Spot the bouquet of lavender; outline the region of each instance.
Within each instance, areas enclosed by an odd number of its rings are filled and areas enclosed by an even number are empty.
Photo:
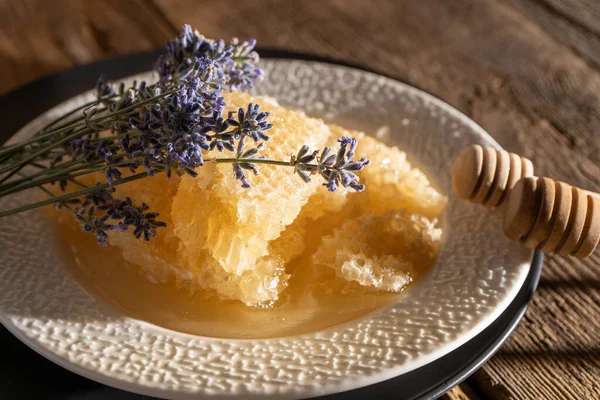
[[[357,143],[356,139],[345,137],[339,139],[340,147],[336,152],[326,147],[320,152],[304,146],[288,160],[270,160],[260,156],[260,150],[269,137],[266,133],[272,126],[268,121],[269,112],[261,112],[259,104],[250,104],[245,108],[223,115],[225,104],[222,94],[223,90],[249,90],[264,73],[258,67],[259,58],[254,49],[255,41],[239,42],[236,38],[229,43],[207,39],[185,24],[181,36],[166,44],[166,53],[160,56],[155,66],[160,81],[151,85],[135,82],[128,88],[122,83],[117,87],[103,77],[99,78],[96,88],[97,100],[81,106],[53,121],[28,140],[0,148],[0,197],[37,187],[47,195],[47,199],[13,209],[0,211],[1,217],[51,204],[71,211],[85,232],[92,232],[100,245],[106,246],[109,230],[126,231],[131,228],[136,238],[147,240],[158,235],[156,229],[165,226],[145,203],[137,204],[132,198],[118,199],[114,197],[114,187],[161,173],[196,176],[195,170],[203,165],[205,152],[216,149],[226,156],[210,160],[219,163],[230,163],[236,178],[244,188],[251,187],[245,172],[258,173],[257,164],[291,167],[307,183],[313,174],[321,176],[327,189],[334,192],[339,185],[359,191],[365,190],[355,173],[369,164],[365,158],[353,162]],[[90,187],[81,182],[80,176],[102,171],[106,180]],[[47,184],[56,184],[63,193],[56,194],[46,188]],[[64,192],[68,184],[76,186],[77,190]],[[247,148],[247,141],[255,142],[255,146]]]

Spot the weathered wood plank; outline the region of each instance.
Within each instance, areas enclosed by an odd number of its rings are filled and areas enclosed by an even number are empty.
[[[6,0],[0,0],[0,79],[0,93],[7,91],[25,82],[69,67],[120,54],[154,48],[163,44],[165,40],[173,35],[173,30],[147,2],[139,0],[119,1],[92,1],[64,0],[51,1],[35,0],[25,0],[17,2]]]
[[[443,396],[440,400],[479,400],[479,397],[474,394],[465,384],[461,384],[450,391]]]
[[[600,3],[594,0],[536,0],[549,10],[557,15],[558,18],[566,19],[574,25],[576,25],[586,30],[593,35],[600,36],[600,25],[598,24],[600,20]]]
[[[600,21],[600,3],[594,1],[580,0],[557,1],[553,0],[509,0],[510,4],[532,22],[536,24],[555,40],[567,46],[576,54],[595,68],[600,70],[600,35],[597,31],[598,27],[590,26],[590,18]]]
[[[600,127],[600,4],[594,0],[466,0],[462,1],[426,0],[417,3],[411,0],[301,0],[203,1],[181,0],[128,1],[26,0],[18,2],[0,1],[0,93],[29,80],[78,64],[118,54],[160,46],[184,23],[190,23],[210,37],[256,37],[262,46],[309,52],[358,63],[424,88],[466,113],[496,137],[507,148],[532,158],[539,174],[545,174],[597,191],[600,187],[598,131]],[[553,257],[547,257],[540,286],[524,321],[502,350],[468,382],[482,398],[508,399],[573,398],[600,398],[598,378],[600,370],[600,255],[583,261]]]

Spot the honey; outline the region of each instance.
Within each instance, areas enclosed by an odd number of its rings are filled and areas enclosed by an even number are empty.
[[[434,261],[441,242],[441,231],[437,226],[437,219],[445,206],[446,198],[432,187],[423,173],[408,162],[404,153],[358,132],[351,132],[284,108],[269,99],[253,99],[248,94],[230,93],[225,100],[231,107],[257,101],[272,114],[275,125],[263,154],[271,159],[282,159],[308,140],[313,148],[334,147],[337,137],[349,135],[359,138],[359,156],[371,159],[371,165],[359,174],[368,187],[365,193],[357,193],[341,188],[330,194],[317,179],[305,184],[286,167],[261,166],[261,175],[251,177],[251,189],[242,189],[233,177],[229,165],[209,163],[198,169],[199,176],[167,179],[162,175],[117,187],[116,197],[130,196],[149,205],[168,226],[159,230],[159,238],[146,242],[133,238],[130,233],[110,232],[108,248],[99,248],[92,235],[83,235],[66,213],[61,214],[57,230],[68,267],[87,290],[129,315],[169,329],[209,337],[234,338],[270,338],[314,332],[364,316],[388,303],[422,277]]]
[[[314,224],[307,229],[307,239],[305,252],[287,266],[292,273],[287,287],[276,304],[268,308],[249,307],[239,301],[221,300],[213,293],[198,291],[193,294],[176,286],[174,282],[162,283],[153,283],[139,267],[124,260],[121,250],[116,247],[100,248],[92,235],[83,235],[77,227],[69,223],[62,223],[57,226],[63,253],[69,269],[86,290],[113,306],[133,317],[173,330],[208,337],[235,338],[264,338],[288,336],[317,331],[363,316],[376,310],[396,298],[400,294],[368,291],[349,294],[343,292],[341,281],[314,279],[331,271],[316,270],[309,253],[316,247],[323,232],[320,225]],[[423,265],[413,271],[413,282],[417,281],[427,270],[430,265]]]

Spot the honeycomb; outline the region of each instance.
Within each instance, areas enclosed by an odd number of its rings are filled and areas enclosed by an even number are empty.
[[[231,165],[208,162],[198,172],[198,178],[183,177],[174,185],[162,175],[117,187],[117,196],[132,196],[149,204],[153,210],[160,213],[160,220],[167,222],[167,228],[161,229],[158,239],[147,243],[136,240],[130,235],[112,234],[109,243],[125,249],[124,256],[128,261],[141,266],[150,279],[160,282],[173,278],[179,286],[193,291],[199,288],[216,291],[221,298],[240,300],[249,305],[260,305],[277,299],[279,294],[286,286],[288,277],[284,265],[303,251],[304,223],[302,219],[294,228],[286,230],[312,195],[317,199],[316,207],[306,209],[313,219],[329,208],[323,205],[324,190],[320,190],[318,180],[305,184],[287,168],[260,166],[260,175],[250,177],[252,188],[243,190],[233,176]],[[308,118],[302,114],[286,110],[270,100],[257,99],[243,93],[230,93],[225,96],[231,110],[259,100],[262,108],[271,112],[271,120],[277,126],[268,132],[271,137],[261,154],[274,159],[287,159],[305,143],[314,148],[322,148],[331,134],[323,121]],[[341,191],[331,198],[339,202],[332,208],[341,207],[345,194]],[[206,158],[225,156],[217,152],[211,152]]]
[[[269,242],[268,248],[269,254],[279,256],[286,263],[288,263],[302,254],[306,248],[305,244],[308,225],[318,220],[322,231],[332,224],[336,225],[341,222],[340,215],[336,214],[340,212],[348,202],[348,195],[349,191],[344,188],[340,188],[335,192],[329,192],[324,188],[319,188],[309,199],[292,224],[288,225],[278,238]],[[325,222],[320,220],[326,215],[338,217]]]
[[[347,281],[358,283],[362,289],[382,291],[398,292],[411,282],[413,268],[431,264],[435,257],[441,241],[442,231],[436,227],[437,219],[431,220],[421,214],[414,214],[404,210],[389,210],[380,216],[369,214],[345,221],[329,235],[322,238],[321,244],[311,259],[316,267],[333,269],[337,277]]]
[[[413,268],[430,264],[434,258],[441,239],[441,232],[435,222],[447,200],[432,187],[424,174],[410,165],[405,154],[359,132],[349,131],[283,108],[271,99],[253,97],[247,94],[234,92],[224,94],[229,109],[234,110],[251,102],[260,103],[262,109],[270,112],[274,128],[268,132],[271,137],[260,154],[272,159],[286,160],[305,143],[312,148],[337,147],[337,137],[349,135],[359,138],[357,155],[371,159],[371,166],[358,173],[368,188],[361,194],[341,188],[331,194],[317,177],[307,184],[293,174],[291,168],[259,165],[260,174],[249,176],[251,189],[243,189],[234,176],[229,163],[219,164],[208,160],[214,157],[230,157],[229,153],[209,152],[205,166],[197,169],[198,178],[186,176],[167,179],[163,174],[117,187],[117,197],[130,196],[149,205],[168,226],[159,230],[159,237],[148,242],[135,239],[131,234],[111,233],[109,243],[122,249],[124,258],[141,269],[151,281],[158,283],[174,282],[180,288],[194,292],[200,289],[226,300],[238,300],[249,306],[269,306],[279,299],[293,273],[290,266],[294,259],[311,260],[314,268],[324,272],[320,276],[333,276],[350,290],[361,288],[398,292],[410,282]]]
[[[245,189],[236,181],[230,164],[217,164],[215,173],[205,190],[198,190],[198,184],[191,176],[183,178],[173,206],[174,219],[183,216],[190,219],[189,223],[177,225],[175,232],[181,241],[181,251],[193,264],[201,251],[208,251],[226,271],[239,275],[252,268],[257,259],[268,254],[269,242],[277,238],[288,224],[292,223],[310,196],[316,191],[320,184],[316,179],[305,185],[289,168],[275,167],[263,165],[259,166],[260,174],[250,177],[251,188]],[[268,133],[271,137],[260,154],[270,159],[286,160],[304,144],[308,144],[311,148],[322,148],[330,135],[329,128],[320,120],[309,118],[302,113],[290,111],[272,102],[266,102],[241,92],[231,92],[224,97],[232,111],[247,104],[260,102],[262,109],[271,113],[270,121],[275,125]],[[210,156],[223,156],[214,152]]]
[[[264,256],[258,259],[252,267],[239,274],[228,273],[206,250],[198,252],[194,262],[189,262],[189,257],[182,257],[180,251],[181,239],[173,233],[183,224],[190,227],[197,226],[197,219],[195,213],[188,214],[182,213],[183,209],[172,209],[172,203],[178,190],[180,178],[167,179],[165,175],[157,175],[149,179],[134,181],[127,185],[116,186],[118,197],[132,196],[150,205],[152,210],[160,213],[159,219],[167,223],[167,227],[159,229],[159,237],[148,242],[136,239],[132,235],[115,232],[109,236],[109,244],[123,248],[124,260],[139,266],[148,279],[156,283],[165,283],[173,280],[177,286],[192,293],[200,289],[213,293],[226,300],[239,300],[250,306],[264,306],[277,299],[280,292],[285,289],[289,276],[285,271],[285,261],[277,254]],[[210,177],[212,167],[208,166],[195,181],[200,191],[207,176]]]

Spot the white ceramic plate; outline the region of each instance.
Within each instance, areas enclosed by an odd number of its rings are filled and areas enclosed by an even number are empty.
[[[31,348],[71,371],[111,386],[153,396],[186,399],[205,395],[213,398],[240,395],[259,398],[307,397],[347,390],[375,383],[410,371],[447,354],[478,334],[508,306],[526,277],[533,254],[508,241],[501,233],[501,220],[498,214],[459,200],[452,194],[450,172],[453,161],[462,148],[472,143],[499,146],[486,132],[455,109],[423,92],[393,80],[355,69],[307,61],[264,60],[266,79],[258,85],[256,92],[277,98],[284,105],[376,135],[389,144],[397,144],[408,153],[410,159],[425,170],[439,189],[450,197],[446,213],[446,240],[438,260],[427,276],[392,304],[367,317],[316,333],[277,339],[251,340],[215,339],[174,332],[121,314],[87,293],[64,269],[50,226],[33,212],[0,219],[0,322]],[[12,140],[22,140],[56,116],[94,97],[89,91],[48,111],[23,128]],[[28,201],[26,194],[0,200],[1,209]],[[152,75],[148,72],[135,77],[152,81]]]

